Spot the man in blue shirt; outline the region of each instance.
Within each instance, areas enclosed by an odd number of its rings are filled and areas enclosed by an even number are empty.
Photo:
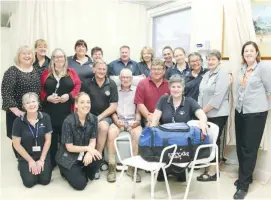
[[[137,63],[136,61],[130,59],[130,50],[129,46],[125,46],[125,45],[121,47],[120,48],[120,58],[116,60],[111,62],[108,66],[109,74],[109,76],[118,76],[120,75],[120,71],[125,68],[131,69],[133,73],[133,75],[138,75],[140,74],[135,74],[135,70]]]

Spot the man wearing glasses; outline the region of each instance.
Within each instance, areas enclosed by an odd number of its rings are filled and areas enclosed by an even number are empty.
[[[118,88],[118,95],[119,99],[116,113],[112,114],[112,119],[114,123],[110,124],[107,141],[108,155],[109,168],[107,176],[107,182],[116,182],[116,162],[115,158],[116,156],[116,152],[114,146],[114,141],[118,136],[120,132],[125,131],[130,132],[132,139],[133,151],[133,155],[138,155],[138,140],[140,135],[142,131],[141,122],[141,117],[139,112],[134,102],[135,93],[136,89],[135,86],[132,86],[132,71],[126,68],[121,70],[119,78],[120,78],[121,84]],[[129,167],[127,171],[127,175],[131,177],[133,181],[134,168]],[[136,182],[141,182],[141,177],[137,173]]]
[[[140,81],[137,87],[135,97],[134,103],[136,104],[140,112],[144,119],[143,120],[143,125],[147,125],[148,127],[151,123],[153,113],[156,105],[161,96],[166,94],[170,94],[168,86],[168,81],[164,79],[164,77],[166,70],[165,66],[163,61],[157,59],[152,61],[152,63],[150,71],[150,76],[147,78]]]

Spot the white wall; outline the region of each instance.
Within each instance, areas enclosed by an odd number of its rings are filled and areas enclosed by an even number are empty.
[[[74,55],[74,43],[79,39],[84,39],[87,43],[89,47],[89,54],[92,47],[99,46],[104,50],[104,59],[108,62],[119,57],[119,47],[123,45],[127,45],[131,47],[131,58],[139,61],[139,53],[142,47],[146,45],[146,9],[144,6],[130,3],[120,3],[116,0],[101,0],[97,1],[81,0],[72,0],[68,1],[20,1],[17,9],[12,18],[12,28],[13,48],[12,53],[20,45],[26,44],[32,46],[36,39],[43,38],[49,42],[49,53],[55,48],[59,47],[64,49],[68,55]]]

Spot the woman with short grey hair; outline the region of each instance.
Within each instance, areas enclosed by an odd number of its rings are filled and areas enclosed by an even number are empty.
[[[186,85],[184,93],[186,97],[190,97],[196,100],[197,101],[198,100],[199,92],[199,86],[202,80],[203,75],[208,71],[209,71],[209,69],[205,69],[202,67],[203,61],[201,54],[199,54],[198,52],[194,52],[188,55],[188,63],[190,67],[190,72],[185,78],[185,83]]]
[[[25,187],[30,188],[37,184],[46,185],[50,183],[51,179],[52,172],[50,156],[48,153],[51,143],[51,136],[52,130],[51,121],[49,115],[45,113],[38,111],[39,105],[39,97],[36,93],[30,92],[23,95],[22,99],[23,109],[27,112],[22,116],[16,118],[13,124],[12,139],[13,145],[18,154],[18,160],[19,166],[18,166],[22,180]]]
[[[227,121],[230,110],[229,105],[229,88],[230,82],[228,72],[224,70],[220,67],[221,53],[217,50],[211,50],[207,56],[209,71],[205,73],[202,80],[200,85],[199,90],[200,91],[198,101],[200,106],[202,107],[208,118],[208,121],[216,124],[219,128],[219,134],[217,139],[217,143],[219,151],[219,162],[220,160],[220,138],[222,134],[225,125]],[[206,171],[196,179],[199,181],[216,181],[217,175],[215,174],[211,176],[208,174],[206,169]]]
[[[151,126],[156,126],[160,123],[161,124],[169,123],[182,122],[186,123],[191,120],[196,116],[199,120],[199,124],[202,130],[203,134],[206,134],[206,126],[207,118],[205,114],[198,104],[193,98],[189,97],[185,97],[183,92],[185,87],[185,82],[184,78],[179,75],[173,75],[169,80],[169,85],[170,95],[163,95],[159,100],[154,111],[152,119]],[[178,175],[178,179],[177,180],[181,182],[186,181],[185,172]],[[159,172],[157,181],[163,181],[163,174]]]

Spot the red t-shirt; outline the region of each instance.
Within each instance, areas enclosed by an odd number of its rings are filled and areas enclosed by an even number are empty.
[[[156,86],[152,80],[148,77],[140,81],[137,87],[134,102],[136,104],[144,104],[148,110],[149,112],[153,113],[155,109],[157,103],[161,96],[165,95],[166,94],[170,94],[170,92],[168,86],[168,81],[164,79],[162,83],[159,87],[156,87]]]

